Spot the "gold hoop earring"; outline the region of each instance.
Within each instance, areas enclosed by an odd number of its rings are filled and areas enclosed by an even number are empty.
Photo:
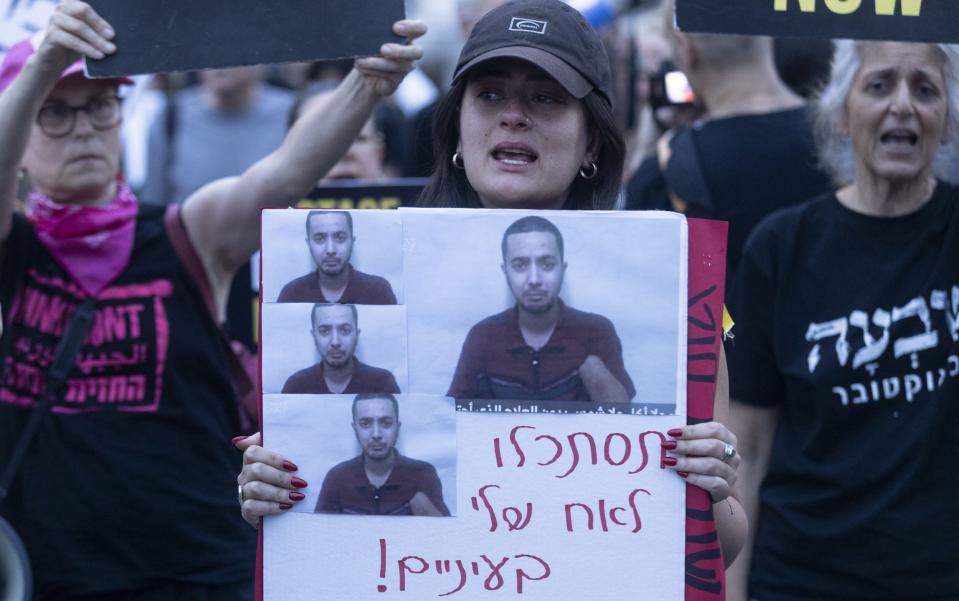
[[[595,162],[590,162],[588,166],[584,166],[579,170],[579,174],[583,179],[588,180],[595,178],[598,173],[598,167]]]
[[[465,170],[465,164],[463,160],[462,154],[458,151],[453,153],[451,161],[454,167],[461,170]]]

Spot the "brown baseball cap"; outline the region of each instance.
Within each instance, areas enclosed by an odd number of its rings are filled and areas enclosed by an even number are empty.
[[[454,83],[475,67],[489,60],[500,58],[516,58],[530,62],[546,72],[574,97],[582,99],[594,89],[612,107],[612,78],[609,60],[600,38],[581,13],[560,0],[515,0],[490,11],[478,22],[461,52],[453,78]]]

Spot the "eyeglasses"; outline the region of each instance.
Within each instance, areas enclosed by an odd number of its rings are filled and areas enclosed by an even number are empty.
[[[37,123],[45,134],[50,137],[62,137],[71,133],[75,128],[78,112],[85,112],[93,128],[99,130],[107,130],[119,124],[121,115],[119,98],[111,96],[92,98],[85,105],[77,106],[72,106],[62,103],[50,103],[43,106],[40,110],[37,117]]]

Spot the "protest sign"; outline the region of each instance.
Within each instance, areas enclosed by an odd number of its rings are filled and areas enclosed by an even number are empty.
[[[127,0],[88,0],[92,7],[115,28],[117,52],[101,60],[87,60],[87,70],[91,77],[115,77],[123,75],[204,69],[256,64],[320,60],[377,54],[382,43],[402,41],[392,31],[393,23],[405,17],[404,0],[286,0],[282,2],[264,2],[260,0],[201,1],[191,0],[165,0],[161,2],[131,2]]]
[[[714,402],[720,371],[721,342],[727,327],[732,328],[731,318],[727,324],[724,305],[726,248],[728,223],[701,219],[689,219],[687,324],[687,423],[694,424],[713,421]],[[713,518],[713,500],[705,490],[688,484],[686,494],[686,584],[685,601],[721,601],[725,599],[725,579],[724,562],[717,530]]]
[[[685,31],[757,35],[829,38],[846,38],[920,42],[953,43],[959,42],[959,3],[938,0],[724,0],[676,0],[676,17],[678,29]]]
[[[401,207],[414,207],[417,199],[426,183],[427,178],[396,178],[381,180],[337,180],[317,186],[308,196],[296,204],[296,208],[317,209],[341,209],[345,210],[394,209]]]
[[[471,327],[514,303],[502,271],[502,234],[524,211],[434,211],[386,213],[401,220],[404,306],[380,308],[406,315],[407,337],[387,344],[407,348],[408,377],[396,399],[403,428],[395,445],[400,454],[435,467],[437,485],[430,497],[452,517],[338,515],[313,511],[328,504],[330,485],[341,465],[366,454],[350,426],[353,395],[266,394],[263,401],[264,444],[295,459],[310,487],[292,513],[265,520],[262,598],[422,599],[436,596],[481,599],[504,592],[534,599],[560,598],[621,599],[699,599],[688,589],[721,595],[722,572],[709,503],[687,514],[683,481],[664,466],[661,444],[669,429],[686,423],[686,387],[697,398],[696,419],[709,419],[720,328],[714,317],[721,309],[724,251],[718,243],[686,261],[686,221],[672,214],[591,215],[550,212],[548,217],[564,238],[565,277],[560,296],[568,307],[601,315],[614,325],[636,393],[631,403],[615,406],[603,403],[458,399],[456,414],[446,394]],[[271,257],[284,230],[305,232],[305,211],[264,212],[263,289],[269,288]],[[263,365],[294,337],[309,334],[271,326],[266,315],[278,310],[264,295]],[[695,262],[697,277],[711,273],[711,285],[698,292],[687,323],[686,266]],[[697,365],[687,379],[686,327],[696,337]],[[606,248],[606,241],[631,240],[631,252]],[[373,336],[359,306],[359,338]],[[643,338],[654,339],[636,354],[630,347]],[[383,212],[356,212],[353,216],[384,216]],[[686,527],[697,535],[686,541]]]

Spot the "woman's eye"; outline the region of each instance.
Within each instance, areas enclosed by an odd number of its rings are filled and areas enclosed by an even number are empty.
[[[66,116],[71,110],[65,105],[59,104],[51,104],[46,106],[41,109],[46,112],[50,115],[58,118],[62,118]]]

